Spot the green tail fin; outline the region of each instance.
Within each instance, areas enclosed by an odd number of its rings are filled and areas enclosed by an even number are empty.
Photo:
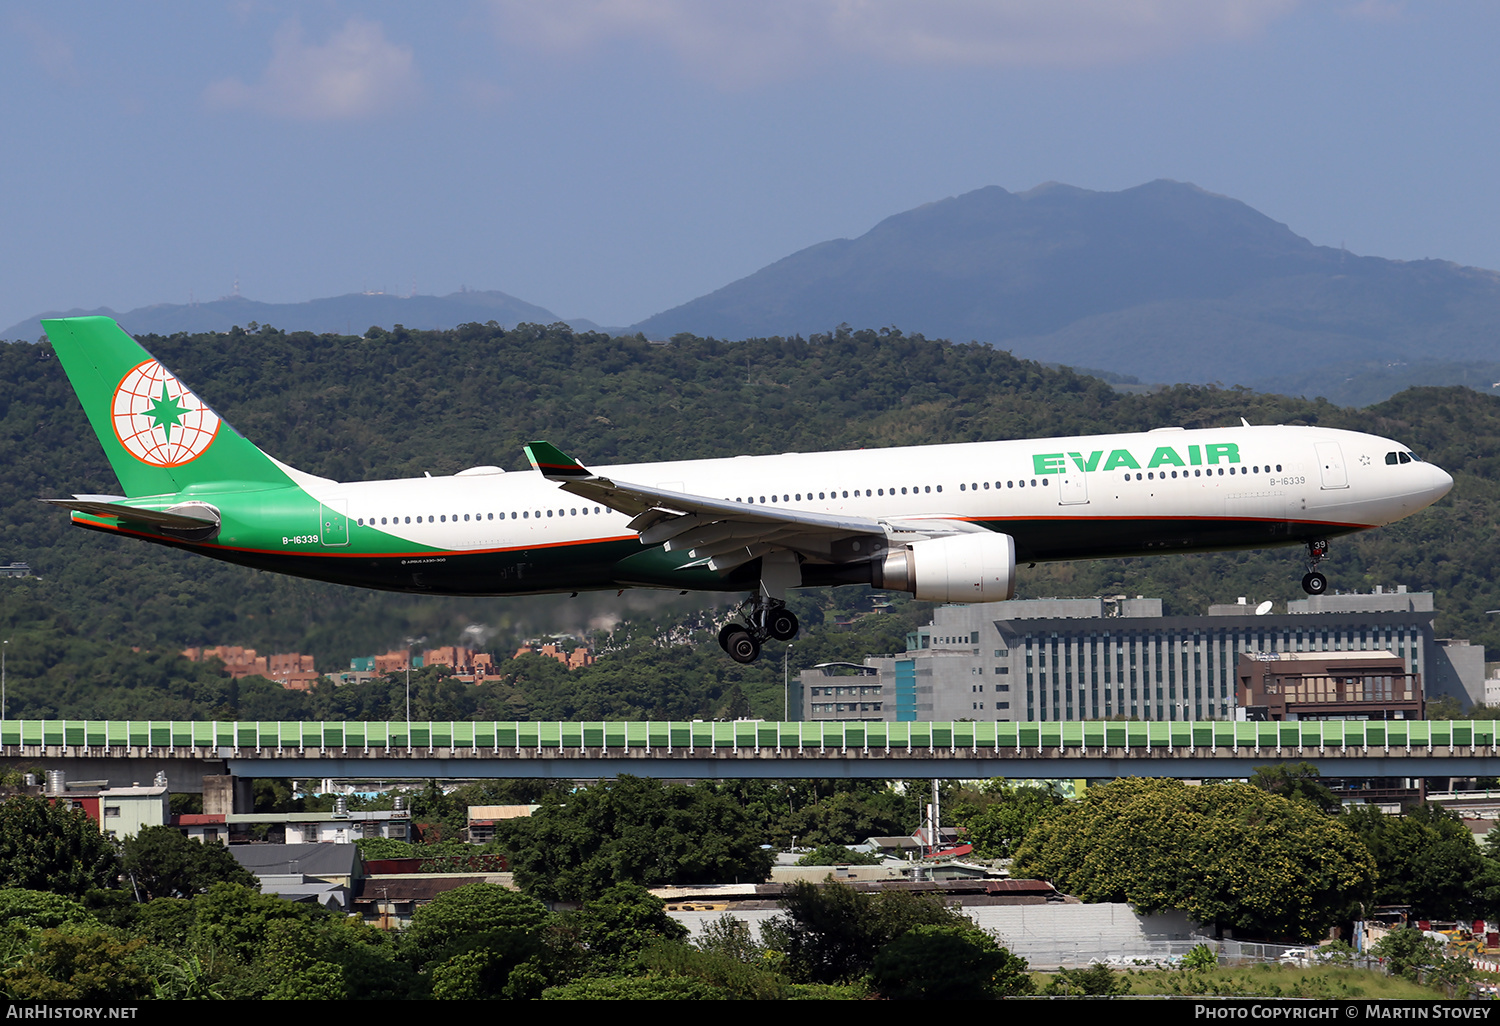
[[[235,431],[113,321],[105,316],[43,320],[43,327],[127,496],[173,494],[193,485],[216,485],[226,488],[261,488],[292,483],[282,467]]]

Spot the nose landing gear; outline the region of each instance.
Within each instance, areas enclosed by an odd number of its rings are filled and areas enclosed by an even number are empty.
[[[1325,593],[1327,588],[1327,579],[1322,573],[1317,571],[1316,567],[1328,555],[1329,543],[1325,540],[1315,540],[1307,543],[1308,553],[1308,572],[1302,579],[1302,587],[1305,593],[1315,596]]]

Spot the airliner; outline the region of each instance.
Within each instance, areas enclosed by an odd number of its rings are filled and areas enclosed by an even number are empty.
[[[748,592],[748,599],[718,640],[734,661],[752,663],[768,639],[791,640],[800,627],[784,600],[792,588],[860,583],[938,602],[991,601],[1013,597],[1018,565],[1049,561],[1305,545],[1304,590],[1316,596],[1328,587],[1319,565],[1332,538],[1398,521],[1436,502],[1452,488],[1452,477],[1395,441],[1352,431],[1300,426],[1234,426],[1064,438],[1015,440],[587,467],[545,440],[526,445],[530,473],[480,465],[449,476],[343,483],[298,471],[254,447],[108,317],[78,317],[41,322],[125,493],[42,500],[69,510],[76,526],[150,541],[243,565],[328,582],[395,591],[457,595],[513,595],[633,588]]]

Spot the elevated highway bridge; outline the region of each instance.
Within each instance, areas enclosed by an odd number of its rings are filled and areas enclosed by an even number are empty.
[[[163,770],[175,790],[199,791],[203,776],[357,779],[604,778],[628,775],[675,779],[792,778],[1105,778],[1121,776],[1243,779],[1259,766],[1288,761],[1310,761],[1327,777],[1433,777],[1500,776],[1497,721],[1101,721],[1029,723],[941,722],[422,721],[398,722],[12,720],[0,723],[0,764],[9,769],[63,770],[68,778],[107,781],[114,786],[147,781]]]

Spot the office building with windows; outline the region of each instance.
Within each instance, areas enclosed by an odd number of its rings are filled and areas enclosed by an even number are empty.
[[[1124,717],[1154,720],[1228,719],[1240,716],[1236,700],[1236,667],[1241,653],[1389,652],[1423,680],[1428,701],[1449,694],[1465,705],[1483,700],[1483,647],[1434,637],[1432,594],[1407,592],[1404,588],[1367,594],[1324,595],[1287,603],[1282,611],[1244,602],[1211,606],[1205,616],[1163,616],[1161,599],[1123,596],[1076,599],[1037,599],[939,607],[931,624],[909,635],[905,653],[867,657],[862,664],[831,664],[801,671],[804,716],[811,720],[958,720],[1045,721]]]

